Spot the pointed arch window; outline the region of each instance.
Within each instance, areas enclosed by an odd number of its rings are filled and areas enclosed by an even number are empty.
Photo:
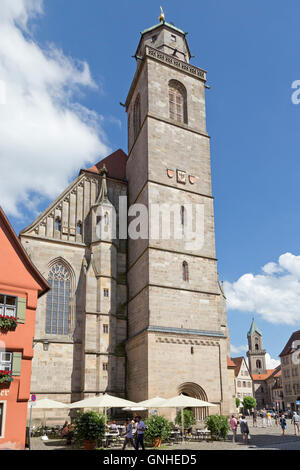
[[[78,235],[82,235],[82,223],[80,220],[77,224],[76,229],[76,231]]]
[[[183,281],[188,282],[189,282],[189,271],[188,264],[185,260],[182,265],[182,275]]]
[[[70,306],[71,282],[71,275],[67,268],[61,263],[57,263],[51,267],[48,278],[48,282],[51,289],[47,295],[46,312],[46,334],[65,335],[69,334]]]
[[[169,111],[170,119],[178,122],[187,124],[188,121],[187,116],[187,93],[185,87],[181,83],[176,80],[170,80],[169,85]]]
[[[141,125],[141,108],[140,101],[140,97],[139,93],[134,103],[133,120],[134,134],[134,138],[135,140],[139,132]]]
[[[60,231],[61,231],[62,226],[61,219],[60,217],[56,217],[55,222],[55,230]]]

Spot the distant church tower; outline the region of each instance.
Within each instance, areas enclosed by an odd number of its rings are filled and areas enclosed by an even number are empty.
[[[253,320],[250,329],[247,335],[248,341],[248,349],[247,356],[249,360],[249,367],[251,374],[266,374],[267,371],[266,366],[266,361],[265,356],[267,351],[263,349],[262,338],[262,334],[256,324],[254,318]]]
[[[158,24],[142,32],[136,53],[137,67],[126,102],[128,117],[128,152],[127,171],[129,206],[135,203],[145,205],[150,213],[154,204],[179,204],[181,229],[185,231],[185,205],[201,205],[204,209],[204,244],[193,251],[183,240],[146,237],[138,240],[128,239],[128,297],[127,384],[128,398],[137,401],[158,395],[170,396],[182,393],[217,403],[221,412],[229,412],[233,399],[229,392],[227,361],[229,339],[228,334],[226,309],[218,280],[215,247],[213,198],[211,187],[210,143],[206,128],[205,92],[206,72],[189,63],[191,56],[185,33],[174,25],[167,23],[162,15]],[[153,222],[149,214],[149,233],[153,232]]]

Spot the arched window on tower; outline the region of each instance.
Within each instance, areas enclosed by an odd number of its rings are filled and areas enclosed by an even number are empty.
[[[261,361],[259,360],[257,360],[256,363],[256,367],[257,369],[261,369],[262,367]]]
[[[189,274],[188,263],[185,261],[184,260],[182,267],[182,273],[183,281],[188,282],[189,282]]]
[[[138,94],[135,101],[134,105],[133,116],[134,138],[135,140],[139,132],[141,125],[141,112],[140,99],[140,95]]]
[[[187,124],[188,121],[187,116],[187,93],[185,87],[181,83],[176,80],[170,80],[169,85],[169,111],[170,119],[178,122]]]
[[[46,334],[67,335],[69,332],[70,308],[71,282],[71,278],[70,273],[64,265],[58,262],[51,267],[48,277],[48,282],[51,288],[47,295],[46,312]]]
[[[184,228],[185,220],[185,210],[184,206],[181,206],[180,211],[180,216],[181,224]]]

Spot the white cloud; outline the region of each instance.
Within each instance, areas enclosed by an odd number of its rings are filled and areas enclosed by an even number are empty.
[[[246,345],[236,346],[232,344],[230,346],[232,356],[233,355],[239,354],[242,355],[248,350],[248,346]]]
[[[274,369],[280,364],[280,360],[272,359],[269,353],[266,353],[265,360],[266,358],[266,368],[269,369]]]
[[[0,115],[0,203],[7,212],[16,216],[20,215],[20,204],[30,205],[32,210],[33,201],[40,201],[41,197],[53,198],[66,187],[69,178],[83,165],[97,161],[109,152],[100,123],[103,118],[76,102],[83,88],[97,88],[91,76],[88,64],[65,56],[62,51],[51,45],[44,49],[39,46],[30,33],[28,22],[33,18],[42,13],[43,0],[1,0],[0,31],[0,74],[1,88]]]
[[[262,268],[262,274],[256,274],[248,273],[243,275],[234,283],[224,282],[224,288],[227,299],[229,309],[243,311],[259,314],[265,320],[274,324],[280,324],[295,325],[299,324],[300,318],[300,257],[290,253],[286,253],[280,256],[277,263],[269,263]]]

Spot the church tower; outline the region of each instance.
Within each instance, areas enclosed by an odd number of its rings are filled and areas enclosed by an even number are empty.
[[[248,343],[248,350],[247,355],[249,362],[249,367],[251,374],[265,374],[267,373],[265,356],[267,351],[263,349],[262,338],[262,334],[260,330],[257,326],[255,322],[254,317],[249,331],[247,335]]]
[[[233,398],[229,391],[227,371],[227,359],[229,342],[226,311],[218,279],[215,247],[213,198],[211,187],[210,142],[206,127],[205,93],[207,72],[189,63],[191,56],[185,33],[173,24],[167,23],[162,14],[158,24],[142,32],[135,56],[137,67],[126,102],[128,117],[128,153],[127,170],[129,209],[129,216],[138,211],[131,208],[134,203],[148,220],[148,236],[141,226],[141,238],[128,236],[128,338],[126,347],[127,357],[127,384],[128,398],[137,401],[160,395],[168,397],[181,393],[215,402],[223,413],[229,412]],[[186,235],[189,217],[193,211],[193,224],[197,207],[201,226],[197,231],[198,243],[192,244]],[[183,234],[183,238],[162,235],[163,223],[170,219],[171,228]],[[161,210],[158,218],[153,217],[155,210]],[[146,217],[142,208],[147,208]]]

